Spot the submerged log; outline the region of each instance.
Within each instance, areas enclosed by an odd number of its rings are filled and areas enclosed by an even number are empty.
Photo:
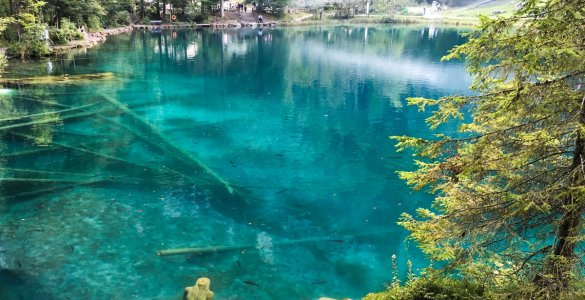
[[[93,180],[81,180],[63,179],[41,178],[14,178],[2,177],[1,179],[0,177],[0,182],[20,182],[41,183],[64,183],[83,184],[87,184],[92,183],[95,181]]]
[[[250,249],[254,249],[255,245],[240,245],[236,246],[218,246],[199,248],[196,247],[192,248],[187,248],[169,249],[157,251],[157,256],[166,256],[186,254],[196,254],[200,255],[204,254],[231,251]]]
[[[100,179],[84,181],[80,181],[75,183],[55,186],[44,189],[40,189],[36,190],[28,191],[17,194],[5,196],[1,199],[8,200],[23,198],[28,198],[39,195],[45,195],[57,191],[70,189],[79,186],[86,186],[98,184],[112,180],[109,178],[102,178]]]
[[[127,126],[116,120],[108,118],[104,116],[97,115],[96,117],[102,120],[110,123],[114,125],[118,128],[123,129],[130,133],[137,138],[141,140],[159,150],[163,153],[168,149],[165,145],[159,142],[151,140],[143,133],[141,133],[132,128]],[[173,169],[166,166],[161,167],[168,171],[175,174],[180,176],[184,178],[192,183],[197,184],[210,185],[214,183],[213,178],[206,179],[194,176],[186,172]]]
[[[257,244],[248,244],[244,245],[224,246],[198,247],[183,248],[173,249],[169,249],[156,251],[158,256],[166,256],[186,254],[195,254],[199,255],[203,254],[224,252],[240,250],[250,250],[257,249]],[[279,246],[299,244],[306,243],[314,242],[337,241],[342,241],[340,240],[334,240],[327,238],[309,238],[305,239],[293,240],[277,241],[272,243],[273,246]]]
[[[13,172],[24,173],[40,174],[45,175],[58,175],[69,176],[90,177],[94,177],[98,175],[96,175],[80,173],[60,172],[56,171],[36,170],[30,169],[25,169],[11,168],[3,167],[2,170]]]
[[[24,119],[31,119],[36,117],[51,116],[56,114],[60,114],[72,111],[80,110],[93,106],[97,105],[97,103],[91,103],[89,104],[83,105],[78,107],[74,107],[61,110],[51,111],[27,115],[5,118],[0,119],[0,122],[15,121],[21,120]]]
[[[15,99],[18,99],[23,100],[40,103],[48,106],[52,106],[64,108],[71,108],[70,106],[59,103],[53,101],[49,101],[40,99],[37,99],[29,97],[17,96],[12,97]]]
[[[184,177],[186,176],[174,170],[167,168],[158,169],[153,166],[139,163],[135,162],[125,159],[98,152],[85,148],[54,141],[52,141],[50,145],[85,153],[112,161],[121,163],[135,167],[142,170],[150,170],[154,172],[159,172],[163,171]],[[11,131],[10,134],[31,140],[35,140],[35,137],[27,134]],[[196,180],[191,178],[187,178],[192,182],[196,184],[207,184],[208,182],[204,180]]]
[[[0,84],[29,85],[55,85],[82,84],[86,84],[93,81],[100,80],[114,80],[115,78],[114,74],[110,72],[106,72],[102,73],[87,74],[71,75],[68,74],[55,76],[38,76],[34,77],[12,78],[0,78]]]
[[[38,124],[56,123],[64,120],[83,117],[94,115],[98,113],[102,113],[108,110],[103,110],[101,111],[89,111],[91,112],[83,111],[78,113],[66,115],[60,116],[62,115],[57,115],[53,117],[44,119],[27,122],[25,122],[14,124],[3,126],[0,127],[0,131],[17,128],[21,127],[25,127]],[[49,116],[57,112],[49,112],[45,115]]]
[[[198,247],[194,247],[170,249],[160,250],[155,253],[159,256],[166,256],[188,254],[195,254],[199,255],[203,254],[225,252],[240,250],[252,250],[257,249],[257,244],[243,244],[245,245],[222,246]],[[271,244],[274,246],[280,246],[300,244],[304,243],[323,242],[330,242],[338,244],[345,243],[345,240],[319,237],[317,238],[310,238],[294,240],[290,240],[276,241]],[[355,238],[369,236],[376,236],[393,232],[389,230],[380,230],[382,231],[377,231],[362,233],[355,235],[353,235],[349,238]]]
[[[56,147],[48,146],[40,148],[29,150],[22,151],[10,153],[2,154],[2,158],[15,157],[29,155],[37,154],[43,152],[51,151],[55,149],[56,149]]]
[[[160,132],[159,129],[154,126],[141,116],[113,97],[106,95],[102,95],[106,100],[124,112],[129,116],[135,120],[138,124],[142,125],[144,129],[148,130],[151,135],[157,139],[159,143],[152,141],[153,143],[163,147],[167,150],[173,151],[177,158],[183,161],[201,169],[206,173],[219,182],[230,194],[234,193],[232,186],[223,178],[188,152],[178,146]]]
[[[81,152],[93,155],[94,156],[103,158],[109,160],[119,162],[126,164],[131,165],[140,169],[155,169],[150,166],[134,162],[124,159],[112,156],[94,151],[80,147],[65,144],[60,142],[52,141],[51,144],[56,146]],[[36,138],[33,136],[22,133],[12,131],[11,134],[32,140]]]

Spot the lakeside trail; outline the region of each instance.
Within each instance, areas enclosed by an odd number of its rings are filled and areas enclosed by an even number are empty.
[[[85,40],[75,40],[63,45],[51,45],[50,50],[52,54],[65,52],[69,50],[80,48],[91,48],[105,41],[107,36],[120,34],[132,31],[135,25],[131,24],[127,26],[108,29],[92,32],[87,32]],[[223,19],[216,17],[214,24],[228,24],[235,23],[247,25],[250,24],[257,24],[259,15],[263,16],[264,23],[270,23],[275,22],[275,19],[271,16],[254,12],[253,13],[250,8],[247,12],[235,12],[229,11],[225,12]]]
[[[265,24],[276,22],[277,20],[273,17],[271,15],[254,12],[249,9],[245,12],[240,12],[228,11],[224,12],[224,18],[216,17],[214,19],[216,24],[219,23],[232,23],[236,22],[242,24],[258,24],[258,16],[261,15]]]
[[[219,17],[214,17],[212,23],[205,25],[213,27],[221,25],[225,25],[226,27],[255,26],[258,22],[258,16],[262,15],[265,26],[272,24],[278,24],[288,26],[293,24],[282,24],[271,15],[254,12],[249,9],[246,12],[226,11],[223,19]],[[86,33],[86,39],[71,41],[64,45],[53,45],[49,48],[52,54],[62,53],[73,49],[84,48],[91,48],[105,41],[108,36],[129,32],[134,29],[135,24],[131,24],[127,26],[108,29],[104,29],[99,31]],[[477,19],[450,17],[441,19],[440,23],[446,25],[473,25],[477,24]],[[429,23],[429,20],[420,16],[395,16],[395,21],[399,23]],[[295,20],[292,22],[301,25],[336,24],[346,24],[343,22],[312,21],[306,22],[303,20],[312,16],[308,15]],[[373,16],[364,20],[364,23],[376,23],[373,19],[381,19]],[[486,0],[487,3],[494,0]],[[164,24],[171,26],[174,24]],[[177,25],[182,24],[186,23],[177,23]]]

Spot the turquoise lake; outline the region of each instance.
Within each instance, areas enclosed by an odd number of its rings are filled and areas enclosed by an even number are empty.
[[[414,168],[410,153],[396,153],[391,135],[431,136],[423,120],[429,115],[405,104],[408,96],[436,97],[468,93],[470,79],[462,62],[439,62],[451,47],[465,42],[461,29],[429,27],[369,26],[217,30],[138,31],[111,37],[99,47],[38,61],[11,61],[4,78],[70,74],[72,84],[5,84],[0,97],[0,299],[181,299],[184,288],[202,276],[209,277],[217,299],[316,299],[322,296],[357,298],[382,289],[392,280],[392,257],[395,253],[401,277],[405,277],[407,260],[412,260],[414,271],[429,264],[413,243],[406,242],[407,231],[395,224],[401,213],[430,206],[431,195],[411,191],[395,172]],[[157,250],[220,247],[221,251],[158,257]],[[104,73],[102,78],[75,82],[76,75]],[[455,132],[456,125],[440,127],[442,132]]]

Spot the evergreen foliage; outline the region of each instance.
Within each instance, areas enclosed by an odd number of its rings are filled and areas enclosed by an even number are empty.
[[[369,294],[363,300],[458,300],[481,299],[486,299],[485,291],[479,284],[473,283],[466,280],[458,280],[436,275],[436,276],[412,278],[405,286],[392,286],[385,293]]]
[[[528,0],[511,18],[482,18],[479,28],[469,35],[469,42],[452,50],[444,59],[467,59],[469,72],[475,77],[471,89],[476,93],[471,96],[454,95],[437,99],[412,98],[408,102],[424,111],[428,106],[434,110],[427,120],[430,128],[435,129],[449,120],[459,119],[464,123],[453,136],[438,134],[431,140],[404,136],[396,137],[398,150],[414,149],[418,158],[416,171],[399,173],[415,190],[428,189],[437,196],[432,209],[418,209],[418,218],[404,213],[399,223],[411,232],[410,236],[431,259],[446,262],[446,274],[457,274],[498,291],[509,291],[509,295],[522,294],[528,298],[569,299],[582,292],[582,285],[577,284],[582,278],[585,200],[585,6],[582,0]],[[524,288],[510,290],[511,286]],[[523,284],[510,285],[517,281]]]

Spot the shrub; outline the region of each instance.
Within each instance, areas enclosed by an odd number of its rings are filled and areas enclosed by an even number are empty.
[[[74,23],[70,22],[69,19],[65,18],[62,18],[60,22],[60,29],[65,31],[69,30],[71,31],[75,31],[77,28]]]
[[[3,72],[5,68],[8,64],[8,61],[6,55],[4,53],[0,52],[0,72]]]
[[[198,23],[204,23],[210,20],[209,16],[201,15],[203,14],[197,14],[199,15],[195,15],[192,19],[193,22]]]
[[[85,39],[85,35],[81,32],[76,29],[72,29],[68,26],[60,29],[58,28],[53,28],[49,29],[49,36],[51,41],[55,44],[66,44],[70,41],[75,40],[81,40]]]
[[[85,38],[85,34],[79,31],[75,31],[69,36],[70,40],[84,40]]]
[[[142,20],[142,24],[147,25],[151,24],[150,23],[150,18],[147,16],[145,16]]]
[[[88,29],[95,30],[97,31],[102,29],[102,25],[99,17],[94,15],[90,16],[89,15],[87,22]]]
[[[131,24],[131,18],[129,12],[125,11],[118,11],[114,16],[114,22],[115,26],[123,25],[127,25]]]
[[[40,57],[45,56],[49,54],[49,49],[47,45],[43,41],[39,40],[32,40],[26,41],[22,40],[24,41],[10,43],[7,49],[7,54],[11,56],[23,58],[28,57]]]
[[[9,43],[7,50],[8,55],[22,58],[29,57],[40,57],[45,56],[49,54],[49,50],[48,46],[43,39],[42,33],[44,29],[39,25],[34,25],[26,28],[24,30],[22,37],[20,41],[16,41]]]
[[[51,41],[55,44],[60,44],[58,45],[66,44],[68,41],[63,31],[58,28],[52,28],[50,29],[49,30],[49,37]]]
[[[394,285],[384,292],[373,294],[368,294],[363,300],[456,300],[479,299],[485,299],[485,292],[483,287],[479,285],[463,279],[454,279],[438,275],[427,277],[418,277],[410,279],[405,286]]]

